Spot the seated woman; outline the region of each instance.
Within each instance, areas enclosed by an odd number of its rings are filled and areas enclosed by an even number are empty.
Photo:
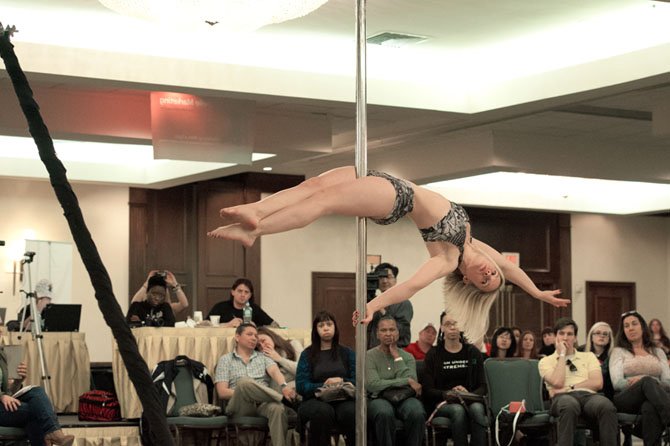
[[[149,279],[155,275],[162,275],[165,279],[166,283],[175,295],[177,302],[172,302],[169,296],[166,300],[170,305],[174,315],[189,307],[188,299],[180,284],[177,281],[173,273],[169,271],[152,270],[149,273],[145,282],[136,293],[131,300],[131,304],[137,302],[142,302],[146,300],[147,296]]]
[[[423,397],[427,408],[433,412],[445,399],[445,391],[466,392],[483,396],[481,402],[473,401],[467,402],[468,406],[467,410],[458,400],[450,400],[438,409],[434,416],[447,417],[451,422],[452,438],[455,446],[468,446],[468,430],[471,435],[470,444],[480,446],[487,444],[487,433],[488,423],[483,397],[486,392],[486,388],[483,364],[484,358],[482,354],[474,345],[463,342],[458,322],[444,311],[440,317],[441,324],[437,344],[426,354],[423,387]]]
[[[396,444],[396,419],[401,421],[403,426],[404,442],[398,444],[409,446],[420,446],[424,440],[425,424],[427,417],[423,405],[418,399],[421,395],[422,387],[417,378],[416,361],[412,355],[398,347],[399,331],[396,320],[391,315],[384,315],[379,320],[377,327],[377,338],[380,342],[379,346],[369,349],[366,353],[365,363],[366,373],[366,389],[370,395],[368,402],[368,422],[378,445],[388,445],[392,446]],[[413,391],[411,396],[405,395],[404,399],[398,401],[388,400],[384,393],[395,389],[402,388]]]
[[[529,330],[527,330],[521,334],[517,352],[516,356],[525,359],[538,359],[538,350],[535,333]]]
[[[295,379],[297,368],[297,360],[300,354],[303,350],[302,344],[295,340],[287,340],[278,335],[269,328],[265,327],[259,327],[257,331],[258,335],[258,342],[257,349],[265,355],[276,362],[282,374],[285,378],[289,386],[295,387]],[[273,386],[279,393],[280,391],[279,387]]]
[[[36,306],[37,311],[41,314],[46,306],[52,303],[53,295],[53,285],[49,279],[40,279],[35,286]],[[18,321],[23,321],[23,329],[27,331],[31,330],[33,318],[31,311],[30,303],[28,302],[25,306],[20,309],[17,316]],[[42,321],[42,329],[43,327],[43,319]]]
[[[252,322],[258,327],[264,326],[279,327],[279,325],[259,306],[253,302],[254,294],[254,290],[252,282],[248,279],[244,278],[239,278],[232,284],[229,300],[220,302],[214,305],[208,314],[208,318],[213,315],[220,315],[221,326],[237,328],[243,321],[243,312],[245,307],[248,302],[252,310]]]
[[[609,369],[614,389],[619,392],[614,397],[614,403],[618,411],[642,415],[642,435],[644,446],[660,445],[665,426],[670,425],[670,398],[667,393],[670,388],[670,370],[666,356],[662,349],[654,346],[645,319],[634,310],[622,314],[620,326],[615,345],[610,355]]]
[[[505,327],[499,327],[494,332],[492,339],[490,357],[493,358],[509,358],[514,356],[516,352],[516,339],[511,328]]]
[[[649,327],[651,331],[652,336],[652,340],[656,346],[662,349],[666,355],[670,354],[670,339],[667,335],[664,329],[663,325],[659,319],[653,318],[649,323]]]
[[[336,321],[333,315],[324,311],[317,313],[313,321],[311,336],[311,345],[302,352],[299,359],[296,378],[296,388],[299,394],[303,397],[303,401],[298,410],[298,414],[302,425],[310,422],[309,446],[318,446],[330,444],[330,433],[337,427],[344,435],[348,446],[355,444],[355,402],[352,400],[325,402],[316,398],[315,393],[319,387],[339,384],[345,381],[355,384],[355,355],[353,350],[339,344],[339,332]]]
[[[167,287],[166,278],[156,273],[147,280],[147,300],[139,302],[132,303],[129,309],[126,317],[128,322],[149,326],[162,327],[174,327],[175,323],[175,317],[170,304],[166,302],[167,292]]]
[[[605,322],[595,322],[587,334],[587,341],[583,350],[593,352],[600,362],[603,376],[603,387],[601,392],[611,400],[614,395],[614,391],[609,371],[609,355],[612,344],[612,340],[613,336],[611,326]]]
[[[19,427],[25,429],[31,445],[62,446],[71,446],[75,440],[73,435],[65,435],[62,431],[47,395],[41,387],[34,387],[15,399],[12,395],[22,387],[22,383],[27,374],[27,367],[25,363],[19,364],[16,372],[20,379],[9,380],[7,360],[4,350],[0,350],[0,373],[1,377],[0,398],[0,426],[7,427]]]

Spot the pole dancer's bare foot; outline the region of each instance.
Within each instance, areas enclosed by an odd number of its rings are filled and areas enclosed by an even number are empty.
[[[253,230],[257,228],[260,219],[248,204],[230,207],[220,209],[220,215],[224,222],[224,226],[238,223],[248,229]]]
[[[252,246],[256,240],[257,236],[253,234],[253,231],[246,228],[239,223],[229,225],[220,227],[207,233],[208,236],[214,238],[220,238],[237,241],[241,242],[247,248]]]

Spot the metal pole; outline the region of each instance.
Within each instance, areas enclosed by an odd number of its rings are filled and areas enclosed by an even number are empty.
[[[366,76],[366,25],[365,12],[366,0],[356,0],[356,40],[357,44],[356,61],[356,137],[355,153],[357,177],[367,176],[367,157]],[[359,323],[356,328],[356,446],[365,446],[367,437],[367,401],[365,387],[365,356],[367,349],[366,326]],[[367,222],[365,218],[357,217],[357,245],[356,280],[356,307],[360,315],[365,315],[365,308],[367,301],[367,279],[366,275],[367,251]]]

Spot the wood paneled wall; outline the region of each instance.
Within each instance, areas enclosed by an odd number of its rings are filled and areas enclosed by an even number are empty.
[[[228,298],[231,284],[237,277],[247,277],[254,283],[256,300],[260,304],[261,289],[260,276],[260,259],[261,239],[252,248],[246,249],[239,244],[224,240],[214,240],[206,237],[206,232],[220,225],[219,210],[223,207],[257,201],[263,192],[272,193],[298,184],[305,177],[299,176],[247,173],[210,181],[194,183],[162,190],[130,188],[129,288],[131,297],[145,280],[148,272],[155,269],[172,271],[179,282],[185,285],[185,291],[192,305],[188,313],[199,309],[206,314],[215,303]],[[178,320],[186,318],[184,314],[178,316]]]
[[[570,214],[478,208],[467,208],[472,224],[474,237],[487,243],[499,251],[516,252],[520,253],[520,263],[522,268],[540,289],[562,289],[570,298],[571,282]],[[571,315],[571,308],[561,309],[542,303],[531,297],[518,287],[509,284],[494,305],[490,316],[489,335],[498,326],[519,326],[522,330],[529,329],[539,334],[543,327],[552,325],[557,318]]]

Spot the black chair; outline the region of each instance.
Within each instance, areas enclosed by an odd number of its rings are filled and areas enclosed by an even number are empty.
[[[23,428],[11,427],[0,427],[0,445],[4,446],[17,445],[22,445],[27,444],[28,441],[26,433]]]

